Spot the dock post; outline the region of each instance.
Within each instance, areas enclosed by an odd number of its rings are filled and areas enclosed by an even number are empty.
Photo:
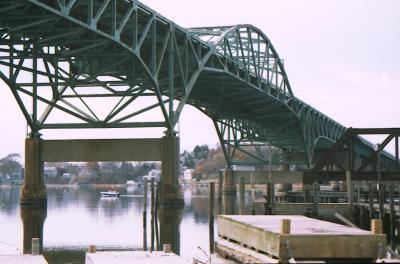
[[[351,211],[353,208],[354,201],[353,196],[353,186],[351,176],[351,171],[346,171],[346,176],[347,190],[347,194],[348,202],[350,205]]]
[[[371,221],[371,232],[374,234],[382,234],[382,221],[379,219],[374,219],[372,220]]]
[[[395,247],[395,218],[396,218],[394,206],[394,184],[392,183],[391,182],[389,191],[390,201],[390,237],[391,247],[394,251]]]
[[[245,178],[243,177],[240,178],[239,191],[239,204],[240,202],[239,209],[239,214],[241,215],[245,214]]]
[[[143,250],[146,251],[147,251],[147,179],[144,179],[144,186],[143,203]]]
[[[254,173],[252,173],[250,174],[251,188],[251,214],[253,215],[257,214],[255,212],[255,177]]]
[[[210,186],[209,203],[209,246],[210,254],[214,253],[215,249],[214,232],[214,198],[215,188],[215,184],[214,182],[210,182]]]
[[[382,145],[378,144],[377,149],[377,169],[378,187],[379,191],[378,189],[379,211],[379,215],[381,220],[383,221],[385,212],[384,211],[384,186],[381,180],[381,157],[380,159],[381,146]]]
[[[369,182],[368,185],[369,196],[368,200],[369,204],[369,209],[370,219],[373,219],[374,217],[374,205],[373,207],[374,199],[374,195],[372,182]]]
[[[154,220],[155,230],[155,234],[157,249],[157,251],[161,250],[160,244],[159,233],[158,217],[159,201],[160,183],[161,182],[157,182],[155,197]]]
[[[280,234],[285,235],[289,235],[291,232],[291,220],[289,219],[282,219],[281,222]]]
[[[318,204],[319,200],[318,195],[319,184],[316,182],[314,182],[313,187],[313,216],[316,218],[318,218],[319,213],[318,210]]]
[[[154,251],[154,240],[155,234],[154,230],[155,222],[154,214],[155,202],[154,185],[154,178],[151,178],[150,186],[151,196],[151,252]]]
[[[222,214],[222,205],[223,189],[223,171],[221,170],[219,171],[218,188],[218,210],[219,214]]]

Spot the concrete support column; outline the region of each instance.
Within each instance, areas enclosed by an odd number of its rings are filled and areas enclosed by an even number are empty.
[[[172,250],[175,254],[180,255],[180,227],[183,217],[183,208],[159,208],[158,214],[160,225],[160,244],[162,249],[164,244],[170,244]]]
[[[161,206],[166,207],[183,207],[184,205],[183,191],[179,183],[179,176],[180,172],[179,167],[179,153],[180,149],[179,142],[179,137],[171,136],[166,136],[162,138],[162,164],[161,187]]]
[[[40,242],[39,245],[39,253],[42,254],[43,246],[43,230],[44,222],[46,218],[47,214],[47,208],[39,208],[21,207],[20,212],[21,217],[23,224],[23,254],[30,254],[32,247],[32,238],[38,238]]]
[[[46,188],[44,182],[44,163],[41,156],[41,144],[42,140],[39,138],[27,138],[25,141],[25,161],[24,180],[24,184],[21,190],[21,194],[20,203],[23,206],[37,206],[41,207],[47,205],[47,195]]]
[[[232,168],[229,167],[224,170],[224,176],[223,193],[225,194],[236,195],[236,193],[237,191]]]

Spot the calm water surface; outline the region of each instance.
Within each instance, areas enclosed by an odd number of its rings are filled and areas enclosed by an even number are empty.
[[[78,188],[68,187],[48,187],[48,204],[47,211],[29,210],[28,211],[19,208],[19,187],[7,187],[1,186],[0,191],[0,254],[23,252],[24,233],[25,228],[25,235],[30,232],[40,232],[40,224],[44,218],[43,231],[43,247],[46,254],[55,253],[59,251],[77,252],[86,250],[90,244],[102,249],[130,250],[143,248],[143,189],[123,188],[119,189],[122,195],[120,198],[102,198],[100,192],[106,189],[91,187],[82,187]],[[184,257],[190,259],[196,257],[204,259],[204,255],[198,248],[199,246],[208,252],[208,187],[190,189],[185,189],[185,209],[170,209],[159,214],[161,237],[166,237],[172,241],[174,251]],[[147,220],[147,242],[150,246],[150,197],[148,197]],[[66,262],[61,255],[56,262]]]

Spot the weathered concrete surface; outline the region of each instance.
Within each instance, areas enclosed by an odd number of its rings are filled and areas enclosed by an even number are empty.
[[[39,138],[27,138],[25,141],[25,168],[24,183],[21,192],[20,201],[21,205],[26,205],[45,206],[47,203],[47,195],[46,188],[44,182],[44,175],[43,171],[44,164],[41,149],[42,151],[42,140]]]
[[[184,200],[182,188],[179,184],[179,164],[180,150],[179,137],[170,136],[166,136],[161,139],[162,143],[162,166],[161,189],[161,206],[166,207],[184,207]]]
[[[218,232],[221,238],[233,241],[241,245],[261,251],[280,259],[287,259],[290,254],[296,259],[323,259],[328,258],[353,259],[375,259],[379,258],[379,245],[382,245],[383,252],[386,247],[386,239],[385,235],[379,234],[372,234],[371,232],[363,230],[301,216],[219,216],[217,221],[218,225]],[[291,222],[291,227],[290,234],[281,234],[281,223],[282,219],[289,219]],[[288,246],[291,248],[289,253]]]
[[[22,255],[21,255],[0,255],[0,263],[9,264],[47,264],[47,262],[43,256]]]
[[[123,252],[108,252],[86,253],[86,264],[130,264],[134,263],[147,264],[163,263],[174,264],[183,264],[192,263],[192,261],[186,260],[172,253],[156,252],[132,251],[128,252],[127,251]]]
[[[44,222],[46,218],[47,214],[47,208],[28,208],[20,207],[20,213],[23,225],[23,254],[30,254],[32,251],[32,238],[38,238],[40,242],[39,243],[39,249],[40,255],[43,251],[43,230]]]
[[[162,161],[161,148],[161,139],[95,139],[73,140],[44,140],[42,144],[42,151],[43,161],[50,162],[77,162],[112,161]]]
[[[224,170],[223,181],[223,193],[225,194],[236,195],[237,188],[236,187],[236,182],[239,183],[240,179],[240,178],[235,181],[235,174],[233,170],[229,168],[228,168]]]

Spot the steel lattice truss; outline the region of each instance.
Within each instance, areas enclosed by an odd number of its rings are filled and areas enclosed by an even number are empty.
[[[119,0],[1,0],[0,5],[0,76],[10,87],[34,135],[42,129],[71,128],[165,127],[169,134],[175,134],[175,128],[185,104],[191,104],[213,119],[229,164],[235,164],[235,151],[241,151],[253,157],[255,161],[265,162],[267,158],[247,151],[245,146],[256,146],[267,142],[288,152],[295,151],[304,153],[303,163],[310,164],[316,146],[333,144],[346,131],[344,127],[295,97],[292,92],[282,61],[270,41],[262,31],[250,25],[241,25],[225,27],[184,29],[137,1]],[[155,112],[159,113],[160,120],[152,120]],[[142,98],[153,98],[144,102]]]

